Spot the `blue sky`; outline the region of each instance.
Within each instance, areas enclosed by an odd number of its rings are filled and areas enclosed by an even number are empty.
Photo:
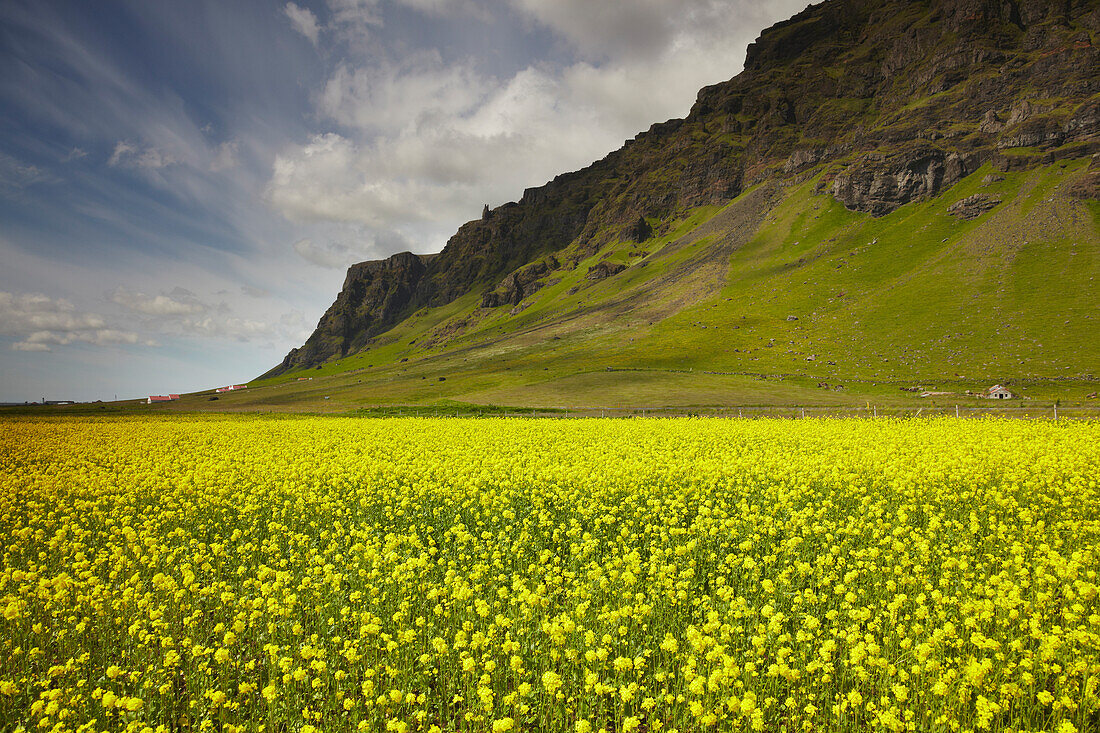
[[[745,49],[761,29],[806,7],[806,0],[366,0],[189,2],[5,0],[0,15],[0,401],[124,398],[200,389],[249,379],[278,363],[289,349],[302,343],[338,291],[347,264],[403,251],[437,252],[459,225],[491,206],[518,199],[524,189],[598,159],[653,122],[686,115],[699,87],[730,78],[741,70]]]

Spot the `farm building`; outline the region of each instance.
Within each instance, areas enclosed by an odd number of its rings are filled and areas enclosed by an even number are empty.
[[[180,394],[170,394],[168,395],[150,395],[147,400],[147,404],[174,401],[180,398]]]
[[[243,389],[247,386],[242,384],[240,385],[231,385],[223,387],[217,388],[215,392],[221,393]]]
[[[992,399],[1011,399],[1016,396],[1008,389],[1000,385],[995,385],[991,387],[981,396]]]

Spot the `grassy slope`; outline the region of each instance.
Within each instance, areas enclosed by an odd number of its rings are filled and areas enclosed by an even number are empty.
[[[448,400],[518,405],[634,405],[813,404],[916,399],[897,387],[918,384],[956,392],[1008,381],[1033,398],[1079,400],[1100,386],[1089,380],[1100,368],[1100,206],[1066,197],[1060,187],[1083,169],[1084,161],[1005,175],[1005,181],[982,185],[989,168],[977,172],[935,200],[911,204],[881,219],[848,211],[829,196],[813,194],[815,180],[781,192],[752,189],[723,209],[702,208],[680,222],[653,222],[667,233],[641,244],[615,242],[568,271],[558,271],[518,308],[479,309],[476,292],[442,308],[421,310],[359,354],[311,370],[253,384],[251,389],[200,406],[222,409],[343,409],[380,404],[422,404]],[[973,221],[961,221],[945,212],[952,203],[979,191],[1003,198],[1001,205]],[[587,281],[588,268],[602,259],[631,265],[624,272],[602,281]]]

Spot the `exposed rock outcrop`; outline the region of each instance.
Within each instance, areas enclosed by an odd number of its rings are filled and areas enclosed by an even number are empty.
[[[487,308],[497,307],[506,304],[517,305],[526,297],[538,291],[544,284],[539,280],[560,266],[557,259],[551,256],[525,266],[509,274],[492,290],[482,295],[481,306]]]
[[[1076,180],[1068,188],[1068,193],[1076,198],[1087,200],[1100,200],[1100,154],[1094,154],[1089,168]]]
[[[813,166],[825,159],[827,155],[827,151],[822,148],[814,148],[810,149],[802,149],[794,151],[788,158],[784,165],[783,172],[787,174],[796,173],[805,169]]]
[[[949,213],[963,220],[971,220],[994,208],[1001,203],[1001,199],[978,193],[957,201],[948,208]]]
[[[919,198],[934,195],[957,182],[981,165],[981,156],[975,154],[970,161],[955,153],[949,153],[939,148],[926,145],[919,145],[894,153],[866,153],[845,171],[833,179],[832,194],[848,208],[868,212],[876,216],[887,214],[904,204]]]
[[[620,263],[599,262],[595,265],[590,267],[586,275],[586,279],[594,281],[605,279],[625,270],[626,266]]]
[[[649,239],[653,234],[653,230],[651,226],[644,216],[639,216],[635,223],[626,230],[626,238],[630,241],[640,243]]]

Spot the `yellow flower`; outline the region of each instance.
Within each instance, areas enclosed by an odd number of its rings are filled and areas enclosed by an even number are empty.
[[[543,672],[542,681],[544,687],[548,693],[553,694],[562,686],[562,681],[560,675],[551,671]]]
[[[915,727],[1031,730],[1039,713],[1056,733],[1068,733],[1100,713],[1095,641],[1100,622],[1094,507],[1099,506],[1100,423],[955,419],[927,420],[603,421],[204,418],[169,421],[132,418],[49,420],[5,417],[0,425],[0,543],[9,554],[0,576],[0,659],[7,659],[0,694],[7,717],[85,733],[109,719],[142,733],[145,691],[171,699],[183,674],[192,695],[207,701],[188,716],[224,716],[226,733],[259,728],[271,713],[291,732],[341,727],[431,732],[440,689],[454,702],[454,723],[472,731],[513,730],[545,714],[572,733],[663,731],[672,724],[762,731],[779,720],[792,730],[822,729],[836,715],[892,733]],[[282,686],[303,700],[283,711]]]

